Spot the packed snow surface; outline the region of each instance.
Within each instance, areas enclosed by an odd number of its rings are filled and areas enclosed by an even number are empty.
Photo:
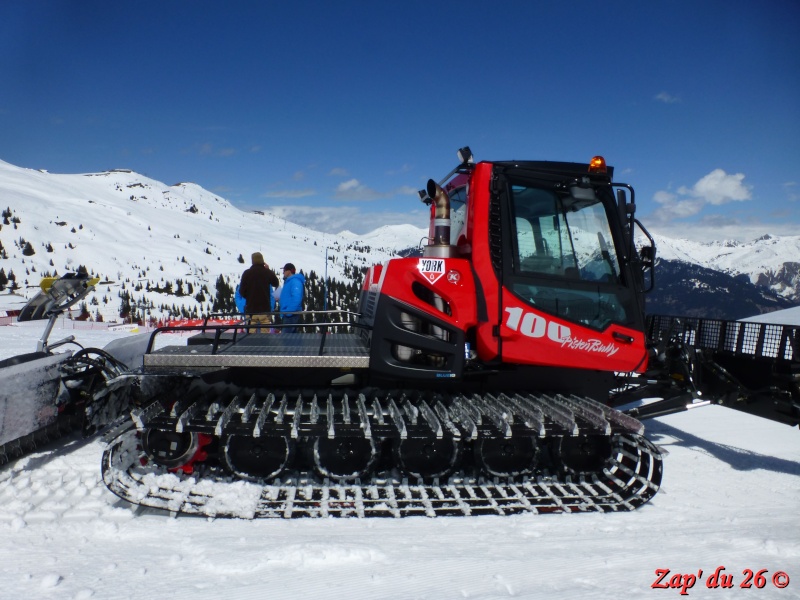
[[[99,466],[104,444],[98,439],[67,438],[64,443],[0,467],[0,599],[259,599],[268,598],[383,599],[542,598],[555,599],[678,598],[681,585],[692,598],[797,599],[800,589],[800,431],[722,407],[708,407],[647,422],[647,436],[666,451],[663,488],[649,504],[632,513],[388,519],[227,520],[174,516],[151,509],[138,509],[113,496],[102,483]],[[0,359],[34,350],[42,322],[0,327]],[[124,332],[74,331],[82,344],[101,347]],[[732,589],[707,588],[708,580],[720,566],[731,577]],[[52,339],[71,333],[56,329]],[[751,570],[750,588],[741,588]]]

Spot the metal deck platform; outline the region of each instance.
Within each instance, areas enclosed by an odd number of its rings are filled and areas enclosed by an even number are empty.
[[[367,368],[369,364],[369,349],[359,335],[354,333],[253,333],[239,335],[235,341],[212,344],[191,344],[179,346],[168,346],[144,355],[144,367],[156,369],[163,368],[213,368],[236,367],[316,367],[339,368]]]

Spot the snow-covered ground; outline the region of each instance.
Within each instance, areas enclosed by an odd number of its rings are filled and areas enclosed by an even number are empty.
[[[680,596],[681,590],[653,586],[690,583],[689,574],[701,575],[687,594],[694,598],[800,598],[800,431],[721,407],[708,407],[647,422],[648,436],[666,451],[663,487],[651,502],[633,513],[452,518],[267,520],[253,521],[176,517],[149,509],[137,509],[119,500],[105,488],[100,478],[101,440],[70,438],[56,449],[33,454],[0,468],[0,599],[229,599],[440,599],[521,597],[554,599],[667,598]],[[34,350],[42,323],[0,327],[0,359]],[[73,333],[84,345],[101,346],[120,334],[101,331],[56,331],[52,340]],[[732,578],[732,589],[708,589],[707,580],[719,566]],[[742,588],[749,569],[753,574],[750,588]]]

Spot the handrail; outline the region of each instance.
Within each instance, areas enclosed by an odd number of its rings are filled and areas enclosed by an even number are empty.
[[[245,329],[244,336],[250,335],[247,330],[256,326],[243,320],[232,324],[208,324],[208,316],[202,325],[174,325],[158,327],[151,333],[145,353],[152,354],[157,334],[175,332],[196,331],[201,333],[214,332],[214,338],[212,342],[212,355],[216,355],[222,343],[221,337],[225,332],[233,330],[234,334],[230,344],[236,343],[240,329]],[[356,322],[316,322],[289,324],[278,323],[269,325],[270,328],[281,329],[287,327],[291,327],[307,329],[312,328],[322,328],[326,331],[321,331],[321,343],[318,355],[322,355],[324,348],[326,335],[330,329],[345,327],[354,327],[360,329],[369,330],[369,326]],[[348,311],[297,311],[306,314],[335,313],[345,313],[357,315]]]
[[[245,318],[250,315],[268,315],[277,316],[282,314],[317,315],[345,315],[357,318],[361,317],[360,313],[347,310],[332,309],[330,310],[323,310],[305,311],[301,310],[295,311],[282,310],[247,313],[233,312],[224,312],[210,313],[204,317],[204,322],[216,318],[231,318],[238,317]]]

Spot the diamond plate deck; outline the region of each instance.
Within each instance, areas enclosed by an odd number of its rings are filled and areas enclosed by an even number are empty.
[[[367,368],[369,364],[369,350],[357,334],[280,333],[254,334],[240,336],[235,343],[173,346],[167,346],[144,356],[144,368],[212,368],[235,367],[284,367]]]

